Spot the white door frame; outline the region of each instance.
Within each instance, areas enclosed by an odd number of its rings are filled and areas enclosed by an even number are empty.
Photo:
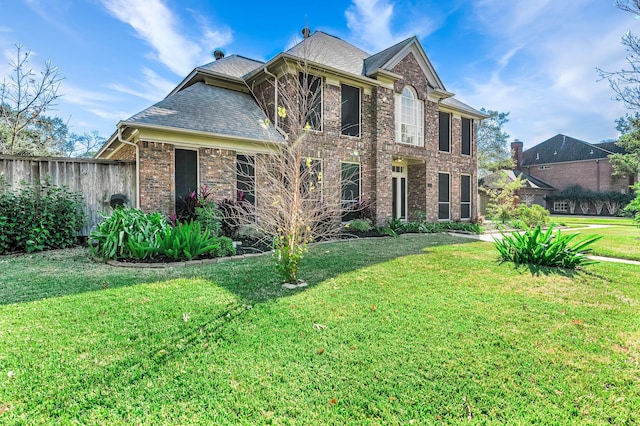
[[[392,189],[392,197],[395,189],[395,200],[392,200],[392,206],[395,205],[396,209],[392,213],[393,218],[400,218],[403,220],[407,220],[408,212],[408,164],[406,160],[394,159],[392,162],[392,187],[394,184],[394,178],[396,187]],[[402,179],[404,179],[404,207],[402,204]],[[401,214],[403,207],[405,214],[403,218]]]

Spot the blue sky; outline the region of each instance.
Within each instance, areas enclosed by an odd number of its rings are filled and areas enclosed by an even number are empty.
[[[105,136],[110,136],[118,122],[160,100],[196,66],[212,61],[211,51],[220,47],[227,53],[265,60],[290,46],[305,25],[335,35],[371,53],[381,50],[411,35],[418,36],[447,89],[455,93],[457,98],[475,107],[510,112],[510,121],[505,128],[511,137],[522,139],[528,148],[558,133],[593,142],[617,137],[614,120],[627,112],[621,103],[612,100],[613,94],[606,81],[598,81],[597,67],[609,70],[621,69],[625,63],[625,51],[619,40],[629,30],[640,34],[640,20],[616,8],[613,0],[420,0],[284,1],[274,2],[183,0],[0,0],[0,79],[8,74],[8,61],[15,56],[16,42],[33,52],[32,65],[36,68],[49,59],[65,78],[60,89],[61,99],[52,114],[67,119],[72,132],[98,131]]]

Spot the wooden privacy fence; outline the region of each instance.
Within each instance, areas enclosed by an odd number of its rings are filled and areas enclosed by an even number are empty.
[[[0,173],[12,189],[17,189],[21,186],[21,182],[32,183],[48,179],[56,186],[67,186],[71,191],[82,193],[87,222],[80,235],[87,235],[101,220],[98,212],[109,211],[110,207],[111,196],[115,194],[125,194],[128,205],[135,205],[136,189],[136,171],[135,162],[128,162],[88,159],[41,157],[0,156]]]

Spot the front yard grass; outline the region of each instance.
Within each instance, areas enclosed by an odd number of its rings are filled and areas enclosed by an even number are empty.
[[[563,223],[573,228],[582,228],[591,225],[606,225],[607,227],[588,230],[584,229],[577,231],[583,234],[597,234],[605,237],[591,246],[594,255],[620,258],[640,261],[640,229],[630,218],[598,217],[586,217],[554,216],[550,220],[555,223]]]
[[[285,291],[280,286],[269,256],[206,266],[160,270],[132,270],[91,263],[83,249],[0,258],[0,423],[175,424],[430,424],[436,422],[572,424],[595,423],[631,424],[640,421],[640,287],[637,280],[640,266],[600,263],[577,273],[544,268],[533,273],[527,268],[497,263],[493,244],[439,235],[415,235],[403,237],[313,245],[300,274],[311,284],[303,290]]]

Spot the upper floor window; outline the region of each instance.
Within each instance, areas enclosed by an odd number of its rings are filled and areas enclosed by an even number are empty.
[[[341,134],[350,136],[359,137],[361,132],[360,93],[360,89],[349,85],[341,84]]]
[[[450,129],[451,115],[448,113],[440,111],[439,114],[439,151],[450,152]]]
[[[321,77],[316,76],[306,73],[299,73],[300,104],[299,107],[304,128],[318,131],[322,131],[322,81]]]
[[[472,120],[467,118],[462,118],[461,121],[462,128],[461,147],[461,154],[466,155],[471,155],[472,126]]]
[[[402,143],[418,146],[424,146],[423,132],[424,112],[423,102],[418,99],[413,89],[407,86],[404,89],[401,95],[396,94],[395,107],[396,141]]]

